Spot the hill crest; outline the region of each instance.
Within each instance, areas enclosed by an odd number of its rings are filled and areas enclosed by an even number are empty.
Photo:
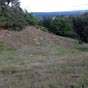
[[[28,27],[27,27],[21,31],[17,32],[19,31],[12,31],[4,30],[0,30],[0,41],[1,41],[8,45],[16,46],[20,45],[19,46],[25,45],[36,46],[46,46],[52,44],[50,45],[54,44],[58,44],[64,46],[70,46],[75,44],[76,42],[77,44],[77,40],[71,39],[72,38],[67,38],[60,36],[59,36],[49,33],[42,31],[39,29],[34,28],[36,27],[30,26]]]

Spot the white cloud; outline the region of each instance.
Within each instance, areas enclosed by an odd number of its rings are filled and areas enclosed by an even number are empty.
[[[21,4],[22,8],[24,8],[31,12],[44,12],[57,11],[61,11],[76,10],[81,10],[88,9],[88,0],[21,0]]]

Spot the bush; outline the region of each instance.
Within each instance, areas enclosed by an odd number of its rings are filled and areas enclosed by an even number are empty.
[[[57,35],[65,36],[75,38],[79,36],[74,32],[73,25],[71,21],[68,17],[58,17],[52,18],[48,17],[50,18],[43,18],[42,21],[41,19],[39,24],[42,26],[46,27],[48,31],[49,31]]]
[[[38,21],[37,22],[37,18],[30,13],[26,12],[28,11],[22,11],[24,10],[20,7],[19,0],[15,0],[11,1],[13,0],[9,1],[11,2],[11,5],[5,3],[9,3],[7,2],[8,0],[4,1],[3,1],[4,5],[3,3],[4,7],[3,9],[1,4],[0,9],[0,27],[3,28],[14,30],[22,30],[22,28],[26,27],[24,26],[32,25],[36,25]],[[0,1],[1,3],[2,0]]]

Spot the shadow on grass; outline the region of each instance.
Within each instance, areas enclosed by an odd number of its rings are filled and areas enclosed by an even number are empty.
[[[75,49],[77,49],[84,52],[88,52],[88,47],[78,47]]]

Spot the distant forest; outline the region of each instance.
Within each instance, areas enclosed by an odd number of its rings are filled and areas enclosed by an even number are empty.
[[[33,15],[37,16],[39,18],[45,17],[49,17],[62,16],[60,15],[67,16],[78,15],[85,14],[83,13],[88,12],[88,10],[74,10],[72,11],[68,11],[56,12],[33,12]]]
[[[39,27],[41,29],[45,28],[44,31],[47,31],[53,33],[57,35],[66,36],[64,37],[69,37],[77,39],[81,41],[80,44],[83,40],[83,42],[88,42],[88,14],[87,12],[83,14],[66,16],[59,16],[49,17],[45,17],[41,19],[39,19],[31,13],[30,14],[27,10],[23,10],[20,5],[20,1],[18,0],[0,0],[0,29],[14,30],[18,30],[18,31],[23,29],[25,27],[30,25]]]

